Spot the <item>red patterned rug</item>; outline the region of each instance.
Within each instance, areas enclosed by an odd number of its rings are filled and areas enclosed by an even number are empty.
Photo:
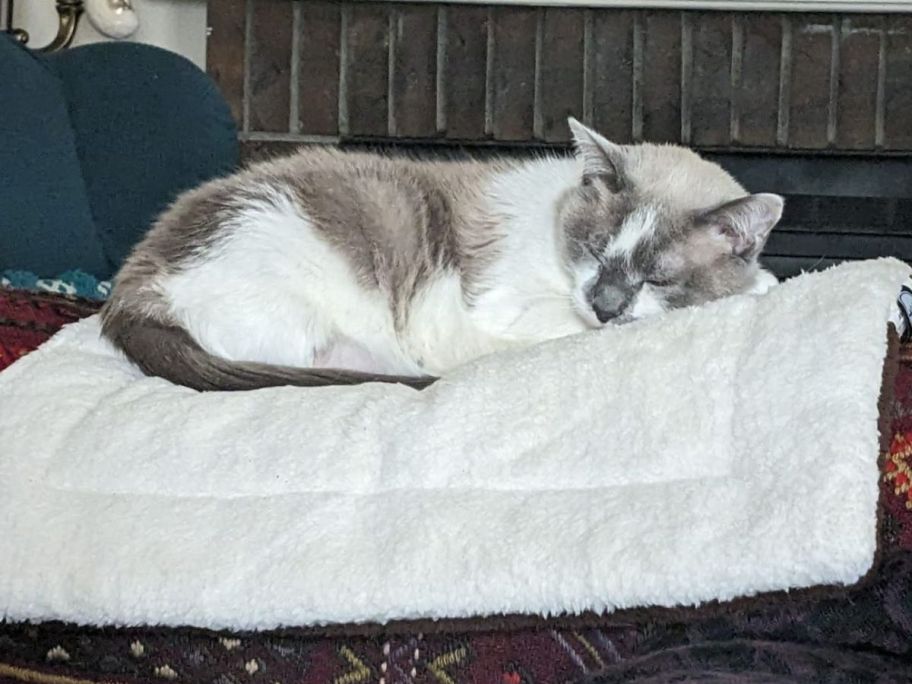
[[[0,289],[0,370],[4,369],[20,357],[33,350],[55,333],[64,325],[95,313],[100,307],[101,303],[57,294],[41,293],[33,293],[24,291]]]
[[[226,684],[253,682],[292,684],[430,683],[553,684],[564,682],[709,682],[912,681],[912,435],[912,365],[903,364],[896,378],[891,414],[892,445],[883,469],[882,559],[869,582],[860,587],[819,594],[797,592],[758,603],[744,602],[670,611],[644,611],[606,617],[585,624],[556,619],[519,627],[494,618],[448,627],[379,629],[370,634],[342,628],[321,634],[294,629],[238,634],[171,628],[82,628],[60,623],[0,624],[0,681],[75,684],[86,682],[178,682]],[[65,324],[96,312],[99,304],[55,295],[0,291],[0,369],[35,348]]]

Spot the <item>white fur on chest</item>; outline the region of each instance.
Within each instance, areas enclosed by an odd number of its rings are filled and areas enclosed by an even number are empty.
[[[496,337],[514,343],[531,343],[587,330],[588,326],[575,312],[572,304],[573,278],[560,261],[556,212],[562,195],[578,181],[581,172],[577,162],[571,159],[542,159],[494,179],[489,190],[492,213],[502,219],[504,239],[499,247],[500,255],[483,279],[483,293],[475,300],[472,315],[478,325]]]
[[[483,209],[496,220],[502,239],[497,245],[498,256],[483,274],[474,289],[481,291],[467,302],[465,288],[455,273],[445,273],[430,282],[413,302],[403,343],[414,358],[419,359],[426,371],[437,374],[486,354],[580,332],[589,328],[574,311],[571,299],[572,280],[560,262],[556,231],[556,208],[561,195],[578,180],[580,171],[575,160],[543,159],[495,177],[486,190],[487,205]]]

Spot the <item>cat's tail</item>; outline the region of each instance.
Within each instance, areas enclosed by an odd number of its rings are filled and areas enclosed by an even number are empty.
[[[162,322],[117,308],[106,306],[102,311],[102,332],[111,341],[148,375],[161,377],[173,383],[202,391],[239,391],[278,386],[314,387],[332,385],[353,385],[371,382],[398,383],[422,390],[437,378],[384,375],[338,369],[301,368],[252,362],[236,362],[219,357],[204,350],[182,326]]]

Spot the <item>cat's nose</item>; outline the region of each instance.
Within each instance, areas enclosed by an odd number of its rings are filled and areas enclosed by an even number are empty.
[[[620,288],[610,286],[600,288],[598,291],[593,293],[591,307],[600,323],[605,323],[619,316],[623,311],[627,303],[628,299],[626,295]]]
[[[594,303],[592,308],[596,316],[600,323],[606,323],[619,315],[620,310],[616,309],[604,309]]]

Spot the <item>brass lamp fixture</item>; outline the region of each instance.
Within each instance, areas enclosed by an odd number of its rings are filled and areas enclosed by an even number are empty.
[[[83,0],[56,0],[56,8],[58,16],[58,30],[51,42],[37,50],[43,52],[54,52],[68,47],[74,39],[79,20],[84,10]],[[6,31],[22,44],[28,43],[29,35],[26,30],[12,27],[13,5],[13,0],[8,0],[7,9],[7,26]]]
[[[39,50],[43,52],[52,52],[66,48],[71,44],[74,38],[80,17],[83,11],[83,0],[56,0],[56,7],[59,19],[58,30],[56,35],[49,44]]]
[[[58,16],[58,30],[51,42],[36,50],[42,52],[54,52],[69,47],[73,42],[80,19],[84,12],[88,15],[94,26],[103,34],[116,39],[126,38],[138,28],[138,20],[132,5],[132,0],[56,0],[56,8]],[[13,28],[12,23],[13,12],[12,7],[13,0],[7,0],[6,9],[6,31],[21,43],[26,44],[29,39],[28,33],[20,28]]]

